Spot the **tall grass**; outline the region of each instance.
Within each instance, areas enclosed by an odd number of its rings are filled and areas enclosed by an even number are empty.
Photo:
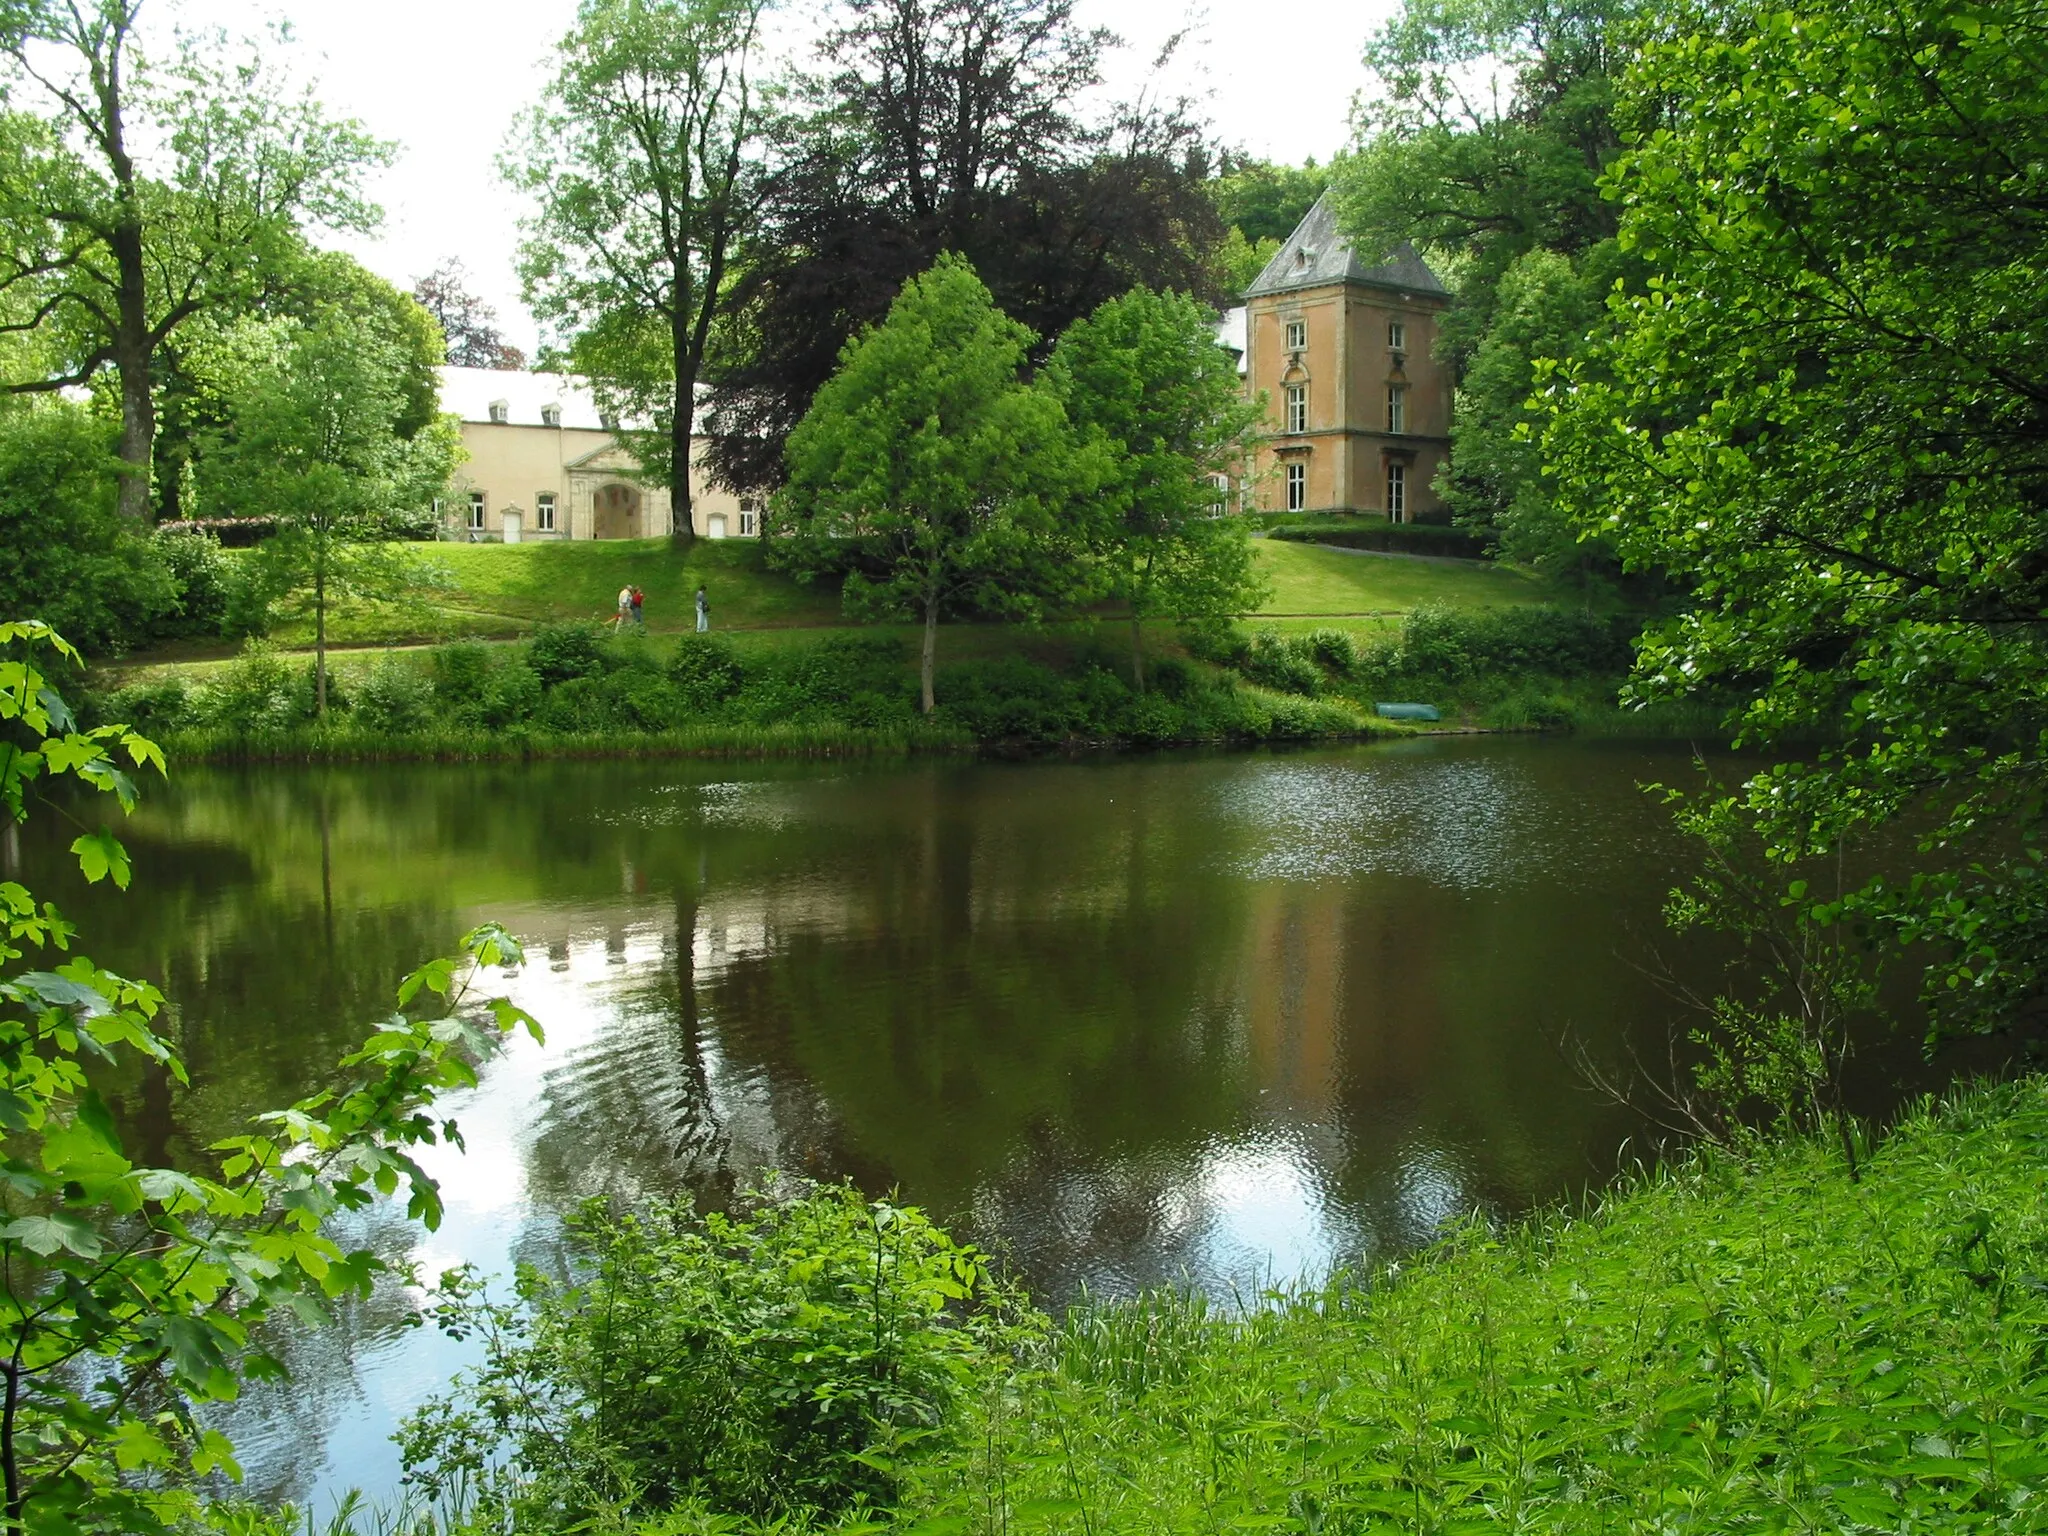
[[[981,1533],[1348,1532],[2035,1532],[2048,1530],[2048,1081],[2038,1079],[1964,1093],[1907,1117],[1853,1185],[1830,1146],[1796,1141],[1743,1158],[1710,1150],[1637,1180],[1581,1216],[1538,1219],[1502,1231],[1474,1221],[1414,1264],[1388,1265],[1232,1318],[1173,1297],[1077,1312],[1043,1372],[990,1386],[958,1447],[922,1468],[905,1510],[909,1528]]]
[[[166,751],[181,760],[214,763],[260,763],[485,762],[577,758],[743,757],[888,757],[973,750],[975,742],[964,730],[936,724],[873,728],[826,724],[759,725],[713,724],[656,731],[599,731],[562,733],[444,729],[390,734],[344,726],[251,733],[209,729],[168,733],[161,741]]]

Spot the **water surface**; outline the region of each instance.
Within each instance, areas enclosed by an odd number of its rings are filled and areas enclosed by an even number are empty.
[[[367,1235],[426,1279],[453,1263],[557,1262],[561,1216],[586,1197],[688,1193],[715,1202],[779,1167],[895,1192],[998,1251],[1044,1301],[1186,1281],[1226,1297],[1419,1243],[1468,1212],[1512,1213],[1606,1178],[1639,1125],[1583,1087],[1558,1042],[1574,1034],[1602,1052],[1664,1037],[1677,1010],[1651,971],[1698,965],[1657,919],[1684,852],[1641,782],[1692,777],[1686,749],[1469,738],[1288,753],[856,766],[665,763],[183,772],[129,823],[135,896],[62,888],[58,829],[39,826],[11,851],[82,923],[94,958],[164,985],[193,1082],[124,1081],[119,1108],[150,1160],[189,1160],[249,1115],[308,1092],[388,1002],[396,977],[485,917],[504,922],[529,945],[529,966],[505,986],[548,1027],[546,1047],[517,1042],[453,1103],[469,1153],[435,1155],[449,1218],[432,1236],[380,1212]],[[422,1290],[396,1281],[293,1356],[294,1384],[254,1394],[231,1416],[259,1494],[393,1487],[392,1425],[462,1362],[459,1349],[409,1324]]]

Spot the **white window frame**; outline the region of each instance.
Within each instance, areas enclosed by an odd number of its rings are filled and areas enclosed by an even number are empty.
[[[1306,349],[1306,320],[1289,320],[1284,323],[1284,341],[1285,349],[1292,352],[1300,352]]]
[[[486,527],[486,494],[481,491],[473,491],[468,494],[468,503],[466,527],[472,532],[481,531]]]
[[[557,404],[548,404],[542,407],[541,412],[542,426],[558,429],[562,424],[561,415],[561,407]]]
[[[1285,466],[1286,511],[1301,511],[1306,509],[1306,465],[1293,461]]]
[[[1405,494],[1405,464],[1397,462],[1387,464],[1386,485],[1386,502],[1388,519],[1395,524],[1407,522],[1407,514]]]
[[[1387,395],[1387,432],[1392,435],[1405,435],[1407,430],[1405,404],[1406,385],[1389,385]]]
[[[509,402],[502,400],[491,402],[488,408],[489,419],[492,424],[507,424],[509,420]]]
[[[1388,323],[1388,346],[1391,351],[1406,352],[1406,330],[1405,321],[1396,319]]]
[[[743,500],[739,503],[738,518],[739,535],[743,537],[753,537],[757,531],[757,512],[755,503],[750,500]]]
[[[1297,434],[1307,431],[1307,385],[1286,385],[1284,389],[1284,425],[1286,433]]]
[[[555,492],[537,492],[535,499],[535,521],[536,531],[556,532],[557,497]]]

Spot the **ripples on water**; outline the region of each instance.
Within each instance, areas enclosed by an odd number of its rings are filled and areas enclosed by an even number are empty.
[[[434,1156],[449,1219],[432,1237],[386,1220],[374,1239],[428,1278],[453,1263],[559,1265],[562,1218],[586,1197],[728,1199],[777,1168],[897,1191],[996,1250],[1047,1301],[1187,1282],[1228,1298],[1420,1243],[1472,1210],[1510,1211],[1599,1177],[1629,1124],[1575,1088],[1556,1047],[1567,1028],[1609,1040],[1668,1011],[1626,952],[1654,915],[1675,863],[1669,831],[1636,783],[1686,774],[1685,755],[1528,743],[1442,742],[1342,752],[804,771],[667,764],[598,764],[326,774],[187,775],[135,824],[142,887],[167,896],[126,910],[77,894],[97,958],[171,982],[196,1081],[152,1133],[172,1148],[201,1146],[247,1112],[304,1091],[397,975],[481,916],[499,917],[528,941],[531,963],[509,987],[549,1030],[545,1049],[517,1041],[454,1103],[470,1152]],[[333,1334],[298,1346],[297,1385],[255,1393],[233,1416],[260,1493],[393,1486],[390,1428],[466,1359],[463,1349],[401,1325],[423,1293],[395,1282]]]

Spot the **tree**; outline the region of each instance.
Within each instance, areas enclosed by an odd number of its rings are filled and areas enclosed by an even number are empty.
[[[330,121],[309,96],[289,97],[255,59],[226,64],[197,39],[186,38],[162,70],[147,68],[135,28],[142,0],[25,0],[0,9],[0,52],[9,61],[12,89],[45,108],[39,117],[17,111],[6,119],[7,152],[0,156],[0,293],[19,293],[31,307],[8,326],[46,328],[61,341],[59,370],[3,381],[9,392],[52,392],[90,382],[109,367],[119,383],[121,511],[137,523],[149,520],[155,419],[152,371],[168,338],[195,316],[243,302],[256,276],[307,221],[338,229],[367,230],[375,212],[357,193],[360,173],[387,155],[353,123]]]
[[[143,640],[156,622],[178,609],[180,593],[158,547],[116,511],[117,465],[112,424],[83,407],[61,400],[0,404],[0,612],[44,612],[60,620],[88,654],[104,654]]]
[[[1795,13],[1747,5],[1700,34],[1651,48],[1629,72],[1622,101],[1633,144],[1611,173],[1624,243],[1657,274],[1646,293],[1613,300],[1615,336],[1554,380],[1544,451],[1581,525],[1613,538],[1625,560],[1689,572],[1693,610],[1644,637],[1634,687],[1637,696],[1728,697],[1739,738],[1756,746],[1804,736],[1834,743],[1761,769],[1726,798],[1780,875],[1847,844],[1879,871],[1815,910],[1819,920],[1857,928],[1892,954],[1925,943],[1928,994],[1945,1026],[1999,1024],[2038,1010],[2048,959],[2048,884],[2040,877],[2048,772],[2048,531],[2048,371],[2039,339],[2048,321],[2048,59],[2033,11],[1829,0]],[[1812,893],[1788,882],[1783,900],[1815,904]]]
[[[762,91],[754,76],[763,0],[585,0],[574,30],[558,49],[558,72],[542,104],[526,115],[526,146],[508,174],[539,201],[520,252],[527,301],[541,318],[568,337],[568,358],[585,374],[641,462],[670,488],[675,542],[686,545],[692,537],[690,468],[698,386],[712,327],[729,298],[728,266],[735,243],[753,218],[761,192]]]
[[[1366,49],[1378,92],[1361,109],[1359,148],[1336,167],[1340,218],[1347,233],[1365,247],[1382,250],[1406,239],[1436,255],[1458,298],[1442,323],[1439,348],[1460,382],[1450,458],[1438,486],[1459,522],[1502,528],[1504,553],[1557,567],[1577,561],[1576,530],[1554,512],[1533,453],[1520,445],[1538,357],[1573,357],[1603,321],[1602,299],[1616,280],[1639,282],[1640,272],[1613,241],[1619,212],[1601,193],[1600,172],[1622,148],[1612,113],[1614,83],[1645,29],[1642,0],[1573,0],[1561,7],[1528,0],[1409,0]]]
[[[1050,508],[1073,484],[1077,470],[1058,400],[1019,379],[1032,334],[1000,312],[967,262],[948,256],[905,287],[884,323],[848,344],[843,363],[789,440],[789,484],[774,506],[777,556],[807,572],[839,565],[851,540],[874,570],[854,570],[845,583],[848,610],[864,617],[909,613],[923,622],[920,701],[927,715],[933,710],[937,620],[945,604],[968,599],[991,611],[1031,612],[1065,568],[1050,547]]]
[[[1046,386],[1063,402],[1070,424],[1099,454],[1098,477],[1086,507],[1085,538],[1096,564],[1099,590],[1128,608],[1135,687],[1145,689],[1142,625],[1147,618],[1217,618],[1255,607],[1259,596],[1248,543],[1237,520],[1219,517],[1215,478],[1242,462],[1261,407],[1244,398],[1232,357],[1215,344],[1211,311],[1191,298],[1139,289],[1106,303],[1062,333],[1046,369]]]
[[[1227,165],[1207,186],[1226,228],[1221,257],[1226,295],[1240,295],[1252,283],[1329,185],[1330,175],[1311,158],[1301,168],[1251,159]]]
[[[167,340],[158,362],[156,464],[160,508],[166,520],[216,515],[195,492],[207,478],[200,459],[232,432],[231,410],[245,389],[248,369],[264,366],[277,347],[278,322],[364,327],[396,344],[403,404],[394,426],[408,439],[440,415],[440,367],[446,359],[445,343],[430,314],[412,298],[344,253],[302,247],[272,261],[247,303],[194,318]]]
[[[414,1147],[461,1140],[456,1124],[427,1113],[439,1091],[477,1081],[473,1063],[514,1027],[539,1027],[505,998],[475,999],[475,982],[488,968],[519,963],[519,946],[495,926],[472,931],[459,958],[431,962],[400,984],[397,1010],[342,1065],[337,1085],[216,1144],[204,1168],[143,1167],[130,1159],[94,1075],[144,1065],[184,1080],[183,1064],[156,1025],[165,1000],[152,985],[106,972],[81,955],[45,971],[31,962],[69,948],[74,928],[19,882],[0,882],[0,1306],[0,1526],[7,1530],[157,1536],[195,1529],[202,1512],[188,1480],[236,1470],[230,1442],[195,1419],[195,1405],[232,1399],[244,1381],[282,1371],[259,1333],[268,1318],[322,1319],[331,1300],[365,1293],[384,1264],[370,1249],[343,1250],[324,1230],[328,1218],[404,1190],[409,1214],[434,1228],[442,1211],[437,1188],[412,1156]],[[0,622],[0,808],[20,822],[31,783],[67,775],[133,809],[136,771],[165,768],[158,748],[121,725],[80,733],[40,665],[39,651],[76,663],[78,654],[41,623]],[[122,844],[104,825],[71,844],[86,880],[128,886],[132,869]]]
[[[326,716],[326,620],[334,603],[355,598],[389,598],[413,583],[412,561],[390,538],[407,530],[406,514],[424,519],[452,471],[460,450],[454,431],[439,417],[408,434],[404,360],[399,344],[373,327],[336,321],[309,328],[282,322],[269,355],[252,364],[228,413],[232,426],[206,458],[210,495],[232,509],[265,511],[279,520],[279,530],[257,553],[255,579],[273,608],[309,614],[315,625],[315,712]]]
[[[882,319],[905,284],[947,251],[962,255],[989,286],[1000,308],[1048,342],[1071,321],[1132,286],[1168,288],[1214,298],[1222,227],[1205,185],[1213,158],[1188,103],[1144,100],[1083,114],[1112,36],[1077,24],[1072,0],[850,0],[817,49],[823,67],[798,79],[776,138],[788,147],[742,261],[732,320],[712,370],[712,463],[730,485],[766,489],[781,482],[785,439],[837,366],[847,340]]]
[[[504,341],[497,324],[497,312],[469,290],[467,270],[459,259],[451,259],[415,282],[410,295],[437,322],[445,341],[445,362],[455,366],[518,372],[526,367],[525,353]]]

